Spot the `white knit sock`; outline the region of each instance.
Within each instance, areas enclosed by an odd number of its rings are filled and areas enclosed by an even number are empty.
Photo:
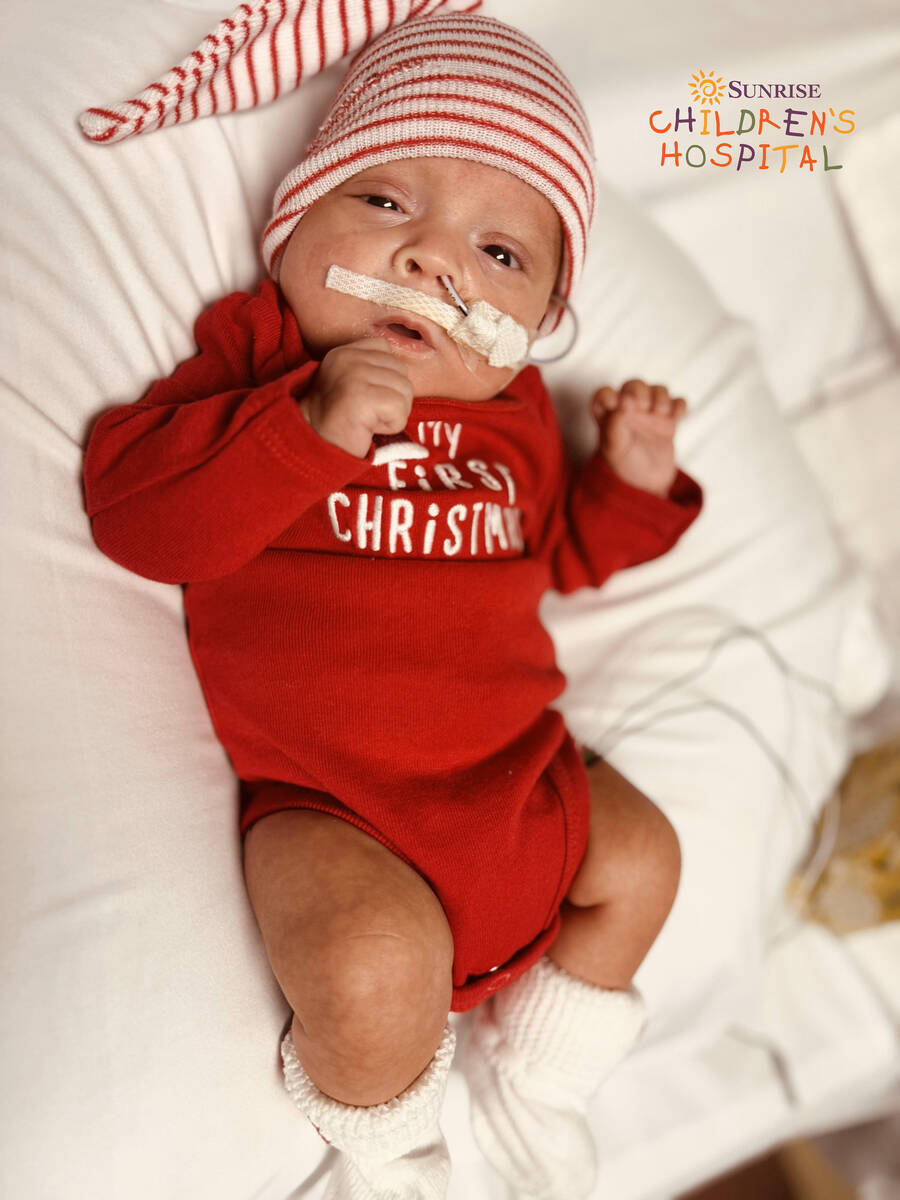
[[[545,956],[527,973],[478,1008],[460,1055],[470,1090],[472,1128],[478,1143],[485,1156],[519,1195],[544,1200],[578,1200],[591,1194],[597,1177],[596,1149],[586,1118],[588,1100],[638,1037],[646,1019],[643,1002],[636,990],[606,990],[570,975]]]
[[[420,1077],[398,1097],[376,1106],[360,1107],[344,1104],[322,1093],[309,1078],[297,1055],[289,1030],[281,1046],[286,1089],[300,1110],[308,1117],[324,1139],[343,1152],[331,1174],[323,1200],[445,1200],[450,1174],[450,1158],[438,1123],[455,1046],[455,1034],[448,1024],[435,1056]]]

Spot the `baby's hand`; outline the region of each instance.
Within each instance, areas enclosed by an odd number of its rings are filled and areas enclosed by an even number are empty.
[[[380,337],[370,337],[333,348],[324,356],[312,388],[300,401],[302,411],[317,433],[325,440],[360,458],[366,458],[374,434],[400,433],[405,428],[413,401],[413,389],[406,364],[388,350]]]
[[[673,442],[676,425],[686,411],[686,402],[680,398],[671,398],[666,388],[660,385],[650,386],[637,378],[626,382],[617,392],[609,386],[600,388],[593,397],[592,410],[600,428],[600,452],[615,472],[628,483],[663,497],[667,495],[677,473]]]

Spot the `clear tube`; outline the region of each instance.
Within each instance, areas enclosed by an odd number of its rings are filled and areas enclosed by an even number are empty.
[[[546,365],[559,361],[571,352],[579,336],[580,328],[577,316],[574,309],[564,297],[555,294],[552,299],[561,304],[572,320],[572,334],[569,342],[562,351],[550,357],[539,359],[529,352],[529,363],[536,365]]]

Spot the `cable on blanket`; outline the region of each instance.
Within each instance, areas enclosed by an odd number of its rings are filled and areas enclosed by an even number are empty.
[[[708,696],[700,700],[664,709],[653,714],[649,720],[635,723],[631,719],[665,696],[696,680],[708,670],[724,647],[741,639],[750,639],[762,647],[785,681],[792,680],[821,694],[827,702],[833,719],[842,720],[843,714],[833,690],[819,679],[790,665],[762,631],[735,620],[726,611],[711,607],[686,611],[713,617],[729,626],[709,647],[705,657],[699,665],[659,686],[623,709],[617,718],[595,739],[591,748],[599,757],[604,757],[627,737],[645,730],[668,718],[699,710],[714,708],[730,718],[751,736],[777,770],[796,803],[798,814],[805,828],[809,819],[815,818],[817,806],[786,761],[771,745],[747,716],[734,706]],[[822,824],[817,843],[798,882],[798,892],[802,900],[809,896],[824,871],[836,843],[840,811],[839,793],[834,789],[822,808]],[[777,945],[799,922],[799,915],[790,918],[767,938],[767,946]],[[791,718],[788,741],[793,737],[794,698],[789,693]]]
[[[746,716],[732,705],[707,697],[695,702],[665,708],[643,721],[635,721],[636,717],[662,698],[699,679],[712,665],[724,647],[742,639],[750,640],[762,647],[787,685],[790,680],[819,693],[825,700],[832,718],[842,721],[843,712],[832,688],[819,679],[791,665],[762,631],[736,620],[727,611],[711,607],[685,610],[723,623],[728,626],[711,644],[699,665],[659,686],[623,709],[615,720],[596,739],[593,747],[598,756],[604,756],[626,738],[670,717],[713,707],[735,721],[760,746],[787,786],[804,819],[815,815],[816,805],[787,763]],[[802,905],[809,896],[824,871],[836,845],[840,816],[840,793],[835,787],[822,807],[822,823],[816,845],[801,875],[797,889]],[[734,1039],[767,1053],[789,1106],[796,1107],[802,1099],[793,1079],[788,1055],[773,1037],[736,1020],[727,1029]],[[801,922],[799,906],[764,939],[765,948],[771,949],[792,932]],[[794,703],[789,691],[791,720],[788,732],[788,747],[793,735]]]

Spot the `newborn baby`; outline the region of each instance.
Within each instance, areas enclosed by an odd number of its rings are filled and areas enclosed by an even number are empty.
[[[115,561],[147,577],[183,584],[191,650],[216,730],[241,781],[246,884],[274,972],[295,1015],[282,1047],[288,1091],[324,1137],[342,1151],[327,1197],[444,1197],[450,1164],[438,1122],[455,1040],[447,1013],[475,1009],[464,1052],[475,1132],[488,1158],[522,1195],[571,1199],[591,1193],[597,1165],[584,1114],[589,1097],[640,1032],[645,1014],[631,979],[665,920],[679,883],[676,835],[654,804],[601,760],[587,770],[553,702],[565,686],[537,612],[542,592],[600,586],[610,573],[666,552],[701,511],[700,487],[674,464],[673,436],[685,402],[637,380],[593,394],[598,449],[577,475],[567,465],[551,401],[527,353],[535,337],[556,325],[581,265],[593,203],[592,157],[584,114],[563,74],[532,41],[497,21],[460,13],[415,19],[375,39],[354,63],[308,155],[280,187],[263,246],[271,277],[252,294],[232,293],[197,320],[198,353],[138,401],[106,412],[93,428],[84,466],[87,504],[97,545]]]

